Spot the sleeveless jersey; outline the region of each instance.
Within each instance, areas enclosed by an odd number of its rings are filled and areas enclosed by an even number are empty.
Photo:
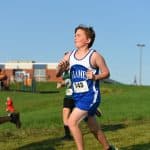
[[[77,59],[75,56],[76,50],[72,51],[71,55],[70,56],[69,62],[70,66],[70,76],[72,85],[73,93],[73,97],[75,101],[82,101],[82,103],[84,103],[86,108],[85,109],[85,110],[89,110],[95,103],[100,102],[100,93],[99,80],[94,81],[91,79],[87,79],[86,74],[87,70],[92,70],[95,75],[99,73],[99,69],[97,68],[93,68],[90,62],[91,57],[93,53],[96,51],[91,49],[86,56],[81,59]]]

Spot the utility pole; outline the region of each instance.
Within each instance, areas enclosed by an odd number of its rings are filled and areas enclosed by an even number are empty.
[[[137,85],[137,79],[135,74],[133,84],[134,85],[138,86]]]
[[[142,85],[142,60],[143,50],[142,52],[143,48],[144,46],[145,48],[145,44],[138,44],[135,46],[139,47],[139,85]]]

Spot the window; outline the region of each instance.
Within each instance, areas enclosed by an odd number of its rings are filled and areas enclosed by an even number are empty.
[[[34,72],[34,76],[37,82],[38,81],[46,81],[46,73],[45,69],[35,69]]]

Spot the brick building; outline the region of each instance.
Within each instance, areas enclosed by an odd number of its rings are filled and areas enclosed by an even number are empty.
[[[0,63],[0,67],[1,69],[5,69],[6,73],[10,80],[10,82],[16,81],[20,82],[19,81],[23,80],[24,77],[28,77],[33,78],[37,81],[42,81],[57,82],[61,80],[61,78],[56,78],[56,71],[57,63],[37,63],[33,61],[13,61],[5,63]]]

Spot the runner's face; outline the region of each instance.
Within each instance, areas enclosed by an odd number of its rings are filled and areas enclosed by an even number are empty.
[[[88,47],[88,45],[90,41],[89,37],[88,39],[87,37],[84,30],[80,29],[78,29],[75,34],[75,36],[74,40],[76,48]]]

